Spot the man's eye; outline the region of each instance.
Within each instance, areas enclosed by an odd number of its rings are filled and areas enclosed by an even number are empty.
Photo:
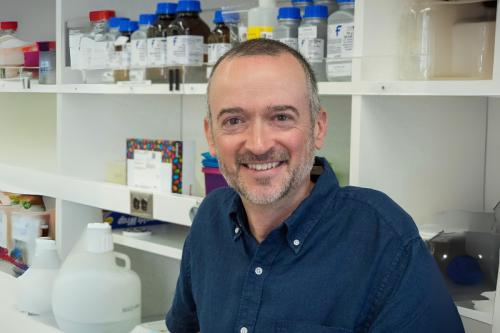
[[[285,121],[291,120],[291,117],[289,115],[285,114],[279,114],[275,116],[275,120],[282,122]]]
[[[223,121],[223,126],[234,126],[238,125],[242,123],[242,120],[239,118],[229,118]]]

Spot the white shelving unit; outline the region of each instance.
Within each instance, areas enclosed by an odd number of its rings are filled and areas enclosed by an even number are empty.
[[[496,52],[493,79],[481,81],[399,81],[397,70],[399,20],[402,10],[402,0],[356,0],[355,59],[353,63],[353,83],[319,83],[322,104],[328,112],[330,126],[325,147],[320,153],[330,159],[342,183],[374,188],[384,191],[412,215],[419,226],[431,220],[435,213],[452,209],[462,209],[474,211],[491,210],[500,197],[500,52]],[[20,23],[19,37],[26,40],[57,40],[57,85],[40,85],[33,81],[30,89],[23,88],[21,81],[0,81],[0,190],[35,193],[55,198],[57,242],[62,256],[66,255],[80,236],[87,223],[102,219],[102,209],[130,213],[130,187],[107,182],[108,169],[125,162],[125,139],[133,137],[191,140],[196,143],[196,164],[200,165],[200,153],[207,150],[202,128],[206,108],[206,84],[183,84],[179,91],[170,91],[168,84],[148,85],[83,85],[79,75],[65,66],[64,53],[66,46],[65,25],[68,20],[85,17],[90,10],[113,8],[121,16],[133,17],[153,10],[158,0],[18,0],[0,3],[0,19],[17,19]],[[189,210],[201,202],[204,190],[202,173],[198,171],[192,196],[154,194],[154,217],[167,223],[154,228],[152,237],[141,239],[124,237],[119,230],[113,234],[117,249],[128,254],[143,283],[143,316],[149,317],[161,316],[168,308],[174,292],[184,240],[189,229]],[[458,308],[470,333],[491,330],[492,316],[463,307]],[[228,0],[202,1],[203,18],[210,23],[214,8],[229,4]],[[500,32],[497,25],[496,44],[500,46]]]

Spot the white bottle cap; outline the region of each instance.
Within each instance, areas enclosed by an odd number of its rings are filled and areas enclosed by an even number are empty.
[[[267,8],[272,7],[276,7],[276,1],[274,0],[259,0],[259,7],[265,7]]]
[[[113,251],[113,243],[111,229],[110,225],[106,223],[89,223],[87,227],[86,250],[93,253],[102,253],[109,252]]]

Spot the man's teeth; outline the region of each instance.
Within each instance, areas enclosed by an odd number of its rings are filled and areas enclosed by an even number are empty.
[[[281,163],[279,162],[274,162],[270,163],[254,164],[248,164],[248,168],[253,170],[262,171],[271,169],[276,167]]]

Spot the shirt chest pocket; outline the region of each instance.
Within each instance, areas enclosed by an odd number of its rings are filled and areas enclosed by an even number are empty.
[[[275,333],[352,333],[352,331],[344,328],[338,327],[326,326],[308,322],[286,321],[279,321],[275,323]]]

